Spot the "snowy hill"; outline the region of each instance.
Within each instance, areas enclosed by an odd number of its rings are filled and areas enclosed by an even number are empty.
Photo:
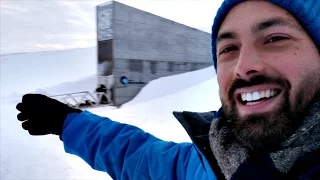
[[[1,62],[0,73],[1,97],[7,96],[13,93],[18,93],[20,94],[28,92],[35,91],[36,89],[49,87],[63,83],[74,81],[91,76],[95,75],[97,66],[96,57],[96,48],[84,48],[82,49],[77,49],[58,51],[53,51],[30,53],[10,54],[0,55]],[[92,88],[96,87],[95,83]]]
[[[22,180],[29,179],[36,180],[63,179],[67,180],[92,179],[110,179],[106,173],[94,171],[83,161],[78,157],[65,153],[61,141],[55,136],[47,136],[37,137],[31,136],[21,128],[21,124],[16,119],[17,112],[14,105],[20,100],[22,94],[28,92],[38,92],[50,95],[87,90],[91,91],[96,86],[95,69],[95,48],[50,52],[11,55],[1,56],[1,110],[0,114],[1,120],[0,128],[1,136],[0,143],[1,151],[0,157],[1,168],[0,179],[9,180],[9,179]],[[177,142],[190,142],[188,135],[173,116],[171,111],[207,111],[216,110],[221,106],[218,94],[218,88],[213,67],[178,75],[157,79],[146,85],[135,98],[118,109],[112,109],[105,107],[89,109],[93,113],[110,118],[113,120],[136,125],[148,132],[162,139]]]

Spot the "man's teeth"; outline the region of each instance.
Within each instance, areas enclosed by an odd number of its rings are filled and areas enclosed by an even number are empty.
[[[247,102],[247,104],[245,105],[251,106],[257,104],[259,104],[259,102]]]
[[[258,91],[246,93],[241,93],[241,97],[242,101],[254,101],[264,98],[268,98],[276,96],[278,92],[275,90],[266,90],[262,91]]]

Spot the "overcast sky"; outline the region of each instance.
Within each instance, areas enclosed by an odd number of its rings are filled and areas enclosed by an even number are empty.
[[[96,6],[110,1],[110,0],[16,0],[0,0],[0,54],[54,50],[90,47],[96,46],[96,15],[95,17]],[[217,10],[223,0],[116,0],[128,5],[172,20],[210,33],[212,23]]]

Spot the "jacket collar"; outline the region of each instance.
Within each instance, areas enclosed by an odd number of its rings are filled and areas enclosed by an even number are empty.
[[[224,175],[223,175],[219,166],[210,148],[209,137],[210,126],[213,120],[220,116],[221,114],[221,109],[222,111],[221,107],[219,111],[203,112],[202,113],[185,111],[181,112],[173,112],[173,114],[176,118],[181,124],[184,128],[199,151],[198,154],[201,161],[203,164],[203,160],[202,157],[204,156],[212,169],[217,179],[225,179]]]

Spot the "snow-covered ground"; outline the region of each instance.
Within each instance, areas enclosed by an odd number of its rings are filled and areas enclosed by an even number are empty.
[[[106,173],[93,170],[86,163],[76,156],[65,153],[62,142],[54,135],[37,137],[31,136],[21,128],[21,124],[16,120],[17,111],[15,107],[25,92],[36,92],[49,95],[88,90],[92,91],[96,86],[95,67],[95,48],[73,50],[11,55],[1,56],[1,110],[0,115],[1,119],[0,130],[1,135],[0,144],[0,152],[1,180],[40,180],[63,179],[67,180],[90,179],[111,179]],[[216,110],[221,106],[218,94],[218,89],[213,66],[205,69],[184,74],[161,78],[150,82],[135,98],[118,109],[114,109],[106,107],[87,109],[96,114],[108,117],[114,120],[135,125],[152,134],[165,140],[177,142],[190,142],[190,138],[172,114],[173,111],[207,111]]]

